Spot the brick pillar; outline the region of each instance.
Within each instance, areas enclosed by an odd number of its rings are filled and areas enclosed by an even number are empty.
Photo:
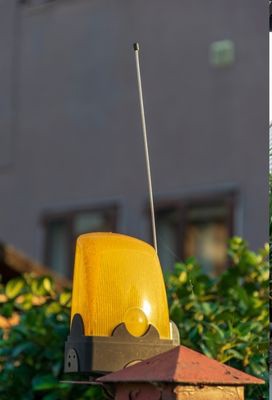
[[[244,400],[244,386],[248,384],[263,384],[264,381],[218,362],[183,346],[177,346],[176,348],[119,371],[109,374],[97,379],[97,381],[111,387],[111,390],[114,391],[116,400],[226,400]]]
[[[167,383],[158,387],[150,383],[114,383],[115,391],[115,399],[120,400],[175,400],[173,399],[182,400],[244,400],[244,386],[222,386],[200,385],[175,385]]]

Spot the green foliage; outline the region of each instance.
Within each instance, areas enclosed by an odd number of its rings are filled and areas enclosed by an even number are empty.
[[[9,281],[6,286],[0,286],[1,299],[0,308],[0,315],[10,318],[18,313],[20,317],[20,323],[10,329],[0,329],[0,400],[16,399],[25,400],[39,399],[46,400],[73,399],[83,400],[92,399],[103,399],[100,389],[78,385],[59,383],[64,379],[72,379],[63,374],[64,343],[67,337],[69,324],[71,295],[70,291],[66,290],[58,294],[50,277],[35,278],[28,275]]]
[[[235,238],[230,242],[229,253],[231,266],[219,278],[211,278],[204,274],[193,258],[176,265],[173,273],[167,277],[167,288],[171,318],[177,323],[180,331],[182,344],[200,351],[209,356],[252,374],[267,379],[268,321],[268,278],[267,247],[257,253],[250,251],[243,239]],[[7,329],[0,329],[0,400],[8,400],[17,398],[21,400],[97,399],[104,399],[100,389],[81,385],[70,385],[59,381],[72,378],[63,374],[64,343],[67,337],[69,328],[71,293],[68,289],[58,293],[51,278],[47,277],[34,278],[33,276],[26,275],[9,281],[7,285],[0,285],[0,315],[12,321],[18,313],[19,319],[16,325]],[[267,388],[255,386],[248,391],[247,400],[268,399]]]
[[[183,263],[176,264],[174,273],[167,278],[167,282],[171,319],[177,323],[181,336],[181,344],[200,351],[208,356],[246,372],[268,380],[268,356],[269,324],[268,289],[269,267],[267,259],[268,253],[268,245],[257,253],[248,250],[247,244],[241,239],[236,237],[231,240],[229,248],[230,266],[226,271],[217,278],[211,278],[204,274],[194,259],[190,259]],[[248,389],[247,399],[261,399],[268,398],[268,392],[267,387],[256,386]]]
[[[269,229],[270,243],[271,245],[272,233],[272,175],[270,172],[269,177]],[[270,155],[271,157],[271,152]],[[272,151],[271,149],[270,151]]]
[[[269,283],[270,281],[270,295],[269,299],[270,309],[270,320],[272,323],[272,175],[270,172],[269,177],[269,236],[270,250],[269,254],[270,270]],[[270,160],[272,155],[272,150],[270,147],[270,153],[269,151]],[[272,341],[272,337],[271,336],[271,341]],[[271,347],[272,345],[272,343],[271,342]]]

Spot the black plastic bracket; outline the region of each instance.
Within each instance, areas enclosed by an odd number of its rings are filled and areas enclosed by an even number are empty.
[[[171,349],[179,345],[179,334],[175,325],[171,321],[172,329],[173,340],[160,339],[159,334],[154,326],[150,325],[145,335],[138,337],[132,336],[128,331],[124,323],[117,326],[109,337],[103,336],[84,336],[84,324],[80,314],[75,314],[72,322],[70,334],[65,344],[65,363],[64,368],[65,372],[80,372],[84,373],[97,372],[109,372],[116,371],[123,368]]]

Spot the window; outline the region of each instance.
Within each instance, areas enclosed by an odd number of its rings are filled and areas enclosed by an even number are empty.
[[[213,42],[210,47],[210,60],[211,64],[215,67],[220,68],[232,65],[234,62],[235,56],[235,52],[234,43],[230,40],[220,40],[222,41]]]
[[[176,261],[180,261],[192,256],[197,258],[205,272],[211,275],[218,275],[225,269],[227,260],[227,242],[233,233],[234,195],[230,194],[223,196],[218,196],[210,198],[184,200],[156,206],[156,220],[158,240],[158,251],[162,266],[167,270],[171,269]]]
[[[36,7],[41,6],[52,3],[56,0],[19,0],[20,3],[24,5],[29,5],[27,6]]]
[[[50,214],[45,216],[43,220],[46,235],[45,248],[45,263],[60,275],[70,278],[72,277],[75,247],[76,240],[79,235],[85,233],[103,231],[112,232],[116,231],[117,217],[117,206],[113,205],[108,207],[89,209],[91,210],[81,210],[58,214]]]

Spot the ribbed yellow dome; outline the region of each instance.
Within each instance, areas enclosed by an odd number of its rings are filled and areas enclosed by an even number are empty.
[[[133,336],[142,336],[150,324],[156,327],[162,339],[170,339],[168,308],[164,283],[159,260],[153,247],[138,239],[124,235],[112,233],[91,233],[82,235],[77,239],[74,273],[72,307],[72,318],[77,312],[81,315],[85,328],[85,335],[96,336],[110,336],[113,330],[118,324],[125,322],[127,328]]]

